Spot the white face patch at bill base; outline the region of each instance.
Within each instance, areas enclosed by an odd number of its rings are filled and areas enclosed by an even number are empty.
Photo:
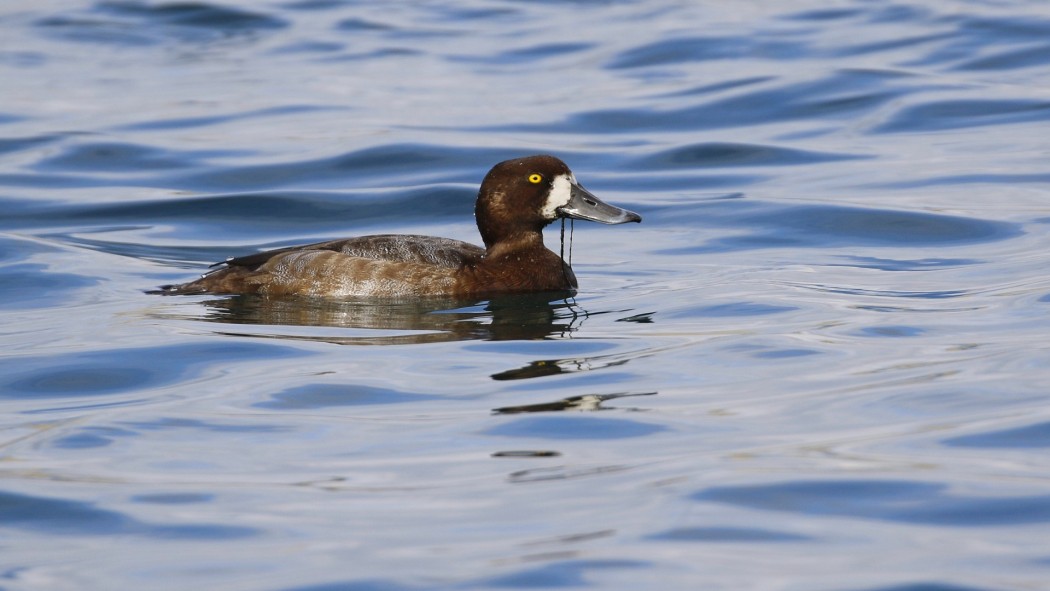
[[[558,218],[557,209],[563,207],[568,204],[571,198],[571,190],[576,181],[574,177],[571,173],[558,175],[553,179],[547,199],[541,212],[544,218],[552,220]]]

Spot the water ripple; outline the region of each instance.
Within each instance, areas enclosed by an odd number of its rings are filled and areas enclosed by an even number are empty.
[[[786,166],[856,159],[864,156],[843,154],[823,153],[772,146],[747,144],[709,142],[683,146],[641,158],[628,165],[633,169],[642,170],[716,168],[738,166]]]
[[[759,38],[747,39],[736,37],[684,37],[667,39],[627,50],[619,55],[606,66],[612,69],[621,69],[647,67],[730,58],[742,55],[759,56],[775,56],[779,59],[789,59],[793,56],[808,55],[809,51],[802,43]]]
[[[1043,422],[1021,427],[975,434],[944,439],[943,444],[948,446],[982,448],[1043,448],[1050,447],[1050,422]]]
[[[742,92],[694,106],[668,109],[627,109],[591,110],[577,113],[562,121],[548,124],[526,124],[485,128],[492,130],[601,134],[651,131],[715,129],[790,121],[858,118],[909,92],[906,86],[896,83],[901,79],[907,79],[907,75],[898,72],[863,70],[841,70],[816,81],[765,83],[765,88]]]
[[[232,344],[226,343],[212,346],[175,345],[133,349],[82,352],[38,357],[8,358],[0,361],[3,377],[0,381],[0,398],[32,400],[47,397],[68,397],[101,396],[132,392],[170,384],[207,370],[217,356],[229,361],[257,359],[262,355],[276,359],[302,355],[293,349],[274,345]],[[155,362],[160,358],[167,360],[162,365]]]
[[[987,591],[1044,586],[1050,567],[1041,533],[1050,518],[1046,473],[1048,284],[1047,140],[1050,16],[1038,0],[926,3],[859,0],[731,3],[576,0],[373,3],[338,0],[73,0],[0,3],[0,328],[0,397],[8,411],[0,439],[6,489],[0,496],[0,524],[18,532],[0,576],[12,588],[230,588],[398,590],[588,586],[616,591],[651,587],[847,589],[858,591]],[[142,290],[189,277],[228,255],[339,236],[406,231],[474,240],[472,209],[479,182],[496,161],[530,153],[556,153],[602,198],[638,211],[646,221],[629,229],[578,223],[566,230],[583,288],[576,296],[389,303],[224,296],[160,298]],[[858,560],[861,545],[879,562]]]
[[[658,254],[675,255],[791,246],[797,248],[813,247],[824,248],[851,245],[870,246],[904,244],[915,246],[947,246],[1008,240],[1024,234],[1020,224],[930,213],[821,205],[784,206],[748,200],[732,200],[707,202],[683,207],[655,208],[649,217],[659,219],[666,213],[675,216],[685,215],[685,210],[692,208],[702,210],[705,223],[722,230],[743,228],[747,233],[714,238],[686,247],[659,250]]]
[[[752,486],[712,487],[693,495],[695,501],[724,503],[769,511],[788,511],[816,516],[840,516],[896,522],[933,524],[956,527],[986,527],[1050,522],[1050,495],[996,497],[974,496],[948,493],[945,485],[913,481],[865,480],[798,481]]]
[[[55,35],[64,40],[92,44],[111,44],[131,46],[147,46],[171,40],[188,43],[216,41],[231,35],[243,35],[286,28],[289,22],[274,16],[207,3],[173,3],[153,5],[130,1],[126,2],[100,2],[92,9],[80,14],[46,17],[36,21],[36,26],[43,32]]]
[[[889,133],[935,131],[993,125],[1012,124],[1045,120],[1050,119],[1050,101],[1032,100],[946,100],[932,101],[899,110],[894,116],[872,130],[876,133]]]
[[[260,534],[260,530],[251,527],[209,524],[184,524],[174,525],[146,523],[119,512],[95,507],[92,503],[49,497],[32,496],[0,491],[0,524],[16,529],[34,531],[52,535],[126,535],[170,539],[206,540],[210,541],[242,539]]]

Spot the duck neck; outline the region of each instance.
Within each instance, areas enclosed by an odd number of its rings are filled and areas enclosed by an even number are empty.
[[[542,231],[529,230],[502,237],[498,240],[490,240],[485,236],[486,258],[496,259],[514,255],[514,253],[544,251],[546,250],[543,242]]]
[[[577,289],[577,282],[572,270],[557,253],[551,251],[544,246],[541,231],[530,231],[502,237],[493,244],[488,244],[484,258],[476,269],[492,278],[493,284],[500,286],[499,290],[509,292],[534,291],[556,291]]]

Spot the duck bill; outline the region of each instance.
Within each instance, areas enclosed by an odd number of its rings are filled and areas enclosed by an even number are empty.
[[[630,222],[641,222],[641,216],[631,211],[605,203],[578,184],[572,183],[570,191],[570,200],[563,206],[559,207],[556,211],[562,217],[594,221],[606,224],[620,224]]]

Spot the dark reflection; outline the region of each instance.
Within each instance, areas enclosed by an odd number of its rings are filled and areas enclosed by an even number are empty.
[[[638,357],[638,353],[616,353],[616,354],[556,359],[535,360],[522,367],[512,369],[492,374],[491,378],[498,381],[529,379],[554,375],[574,373],[624,365],[633,359]]]
[[[532,458],[555,457],[561,456],[560,452],[552,450],[512,450],[508,451],[500,451],[491,453],[492,457],[523,458]]]
[[[617,320],[617,322],[630,322],[644,324],[650,324],[654,322],[652,317],[657,312],[648,312],[646,313],[642,313],[623,318]]]
[[[539,360],[533,361],[524,367],[508,370],[491,375],[492,379],[499,381],[525,379],[550,376],[575,371],[564,366],[569,363],[575,365],[575,360],[570,360],[553,359],[551,360]]]
[[[568,397],[557,401],[527,405],[504,407],[493,409],[494,414],[511,414],[541,412],[549,412],[570,410],[589,411],[611,409],[600,406],[603,402],[614,399],[626,397],[655,395],[657,392],[645,392],[641,393],[620,393],[600,395],[596,394]]]
[[[565,335],[574,331],[587,314],[564,292],[502,296],[480,301],[451,298],[434,298],[398,301],[367,299],[337,301],[317,298],[267,298],[255,296],[236,296],[202,301],[207,310],[204,321],[241,325],[265,325],[407,331],[412,334],[353,335],[282,332],[269,334],[229,330],[221,331],[228,334],[323,341],[338,344],[385,345],[476,340],[532,340]]]
[[[603,465],[605,466],[583,467],[555,466],[513,472],[508,475],[508,481],[515,484],[561,480],[568,480],[598,476],[624,471],[630,469],[626,466],[622,465]]]

